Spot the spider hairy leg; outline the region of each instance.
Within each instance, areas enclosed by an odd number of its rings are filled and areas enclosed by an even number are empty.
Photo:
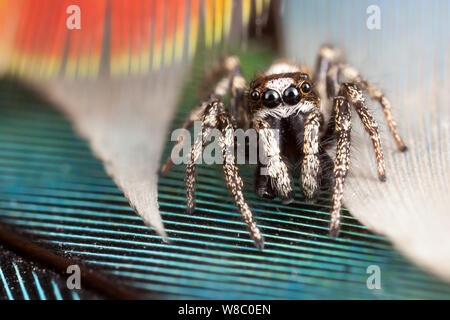
[[[228,76],[233,69],[237,67],[239,68],[240,64],[239,59],[235,56],[223,56],[215,63],[209,69],[205,75],[200,86],[199,95],[202,96],[206,96],[208,88],[215,82],[220,75],[224,75],[225,72]]]
[[[350,164],[351,127],[351,112],[348,100],[344,96],[339,96],[334,99],[335,119],[335,129],[338,136],[337,144],[337,148],[334,167],[335,184],[332,199],[332,209],[330,223],[330,236],[337,237],[339,233],[341,221],[341,212],[344,187],[344,183]]]
[[[232,95],[230,103],[231,103],[230,112],[233,122],[236,120],[240,121],[243,114],[244,109],[242,108],[243,96],[247,86],[245,79],[242,74],[239,59],[235,56],[224,56],[219,62],[213,69],[207,77],[205,82],[212,80],[213,76],[210,74],[215,74],[226,71],[228,75],[229,82],[228,89],[231,89],[231,93]],[[226,94],[224,93],[221,98]]]
[[[339,68],[335,65],[331,65],[328,70],[326,76],[326,90],[328,99],[334,98],[337,94],[339,90],[339,84],[338,80],[339,74]]]
[[[245,92],[247,87],[247,84],[242,74],[239,65],[231,71],[231,89],[232,97],[230,103],[231,103],[230,110],[231,117],[233,122],[237,121],[237,123],[242,129],[248,125],[247,113],[243,105],[244,97]]]
[[[202,123],[202,129],[195,138],[194,144],[191,147],[189,155],[189,161],[186,167],[186,190],[187,212],[192,213],[195,207],[196,164],[201,156],[203,149],[212,130],[217,129],[221,130],[222,136],[219,140],[219,144],[222,148],[223,162],[223,169],[227,187],[233,195],[235,202],[248,226],[252,238],[257,248],[262,250],[264,246],[264,240],[261,231],[257,226],[252,213],[248,205],[245,200],[242,189],[243,183],[239,175],[238,169],[235,163],[234,150],[234,129],[237,123],[241,124],[247,119],[242,116],[244,112],[243,105],[244,92],[245,92],[247,85],[245,80],[241,73],[239,61],[237,57],[232,56],[223,58],[218,65],[216,65],[207,77],[205,83],[209,83],[210,81],[221,73],[227,72],[226,76],[222,77],[216,85],[213,92],[208,99],[190,113],[183,124],[183,128],[187,129],[191,128],[195,121],[201,119]],[[231,88],[231,109],[229,114],[223,104],[220,100],[225,96]],[[170,157],[163,166],[162,173],[168,173],[173,163]],[[184,143],[184,137],[178,140],[174,148]]]
[[[381,144],[379,132],[378,125],[375,119],[366,106],[364,97],[361,90],[356,85],[352,83],[346,82],[341,87],[341,89],[338,95],[346,96],[355,109],[357,113],[363,124],[366,131],[369,135],[372,141],[373,147],[375,153],[377,164],[377,168],[378,176],[379,180],[383,182],[386,181],[386,176],[384,160],[384,156]]]
[[[272,199],[276,198],[277,194],[276,190],[272,187],[272,183],[271,178],[267,173],[267,169],[264,162],[260,160],[264,159],[262,155],[260,159],[258,156],[257,165],[254,172],[254,190],[258,197],[268,199]],[[271,128],[280,128],[281,124],[281,120],[276,118],[272,118],[268,119],[265,119],[268,123]],[[258,154],[264,150],[262,143],[257,147]]]
[[[194,122],[200,120],[204,111],[209,104],[212,103],[213,99],[209,99],[209,100],[203,103],[199,106],[192,110],[183,123],[182,128],[188,130],[193,126]],[[172,148],[172,152],[170,156],[166,160],[166,161],[159,171],[164,177],[170,171],[173,165],[173,154],[174,150],[180,149],[185,142],[185,135],[179,135],[176,142]]]
[[[371,98],[375,100],[379,103],[381,107],[385,117],[390,131],[394,139],[399,150],[403,152],[407,150],[407,148],[403,140],[397,131],[397,125],[393,117],[392,112],[392,107],[390,102],[385,96],[382,90],[363,78],[356,69],[348,65],[344,64],[340,64],[339,68],[343,75],[351,81],[359,86],[362,90],[366,91]]]
[[[186,118],[181,128],[188,130],[193,126],[194,122],[200,120],[207,106],[216,100],[224,97],[231,86],[233,96],[232,103],[232,110],[240,110],[239,109],[242,99],[242,94],[245,89],[246,85],[245,79],[242,76],[240,70],[240,66],[238,58],[234,56],[221,58],[219,65],[215,66],[206,79],[212,79],[219,74],[226,71],[228,74],[219,80],[209,98],[191,111]],[[171,169],[173,165],[172,153],[161,168],[160,173],[165,176]],[[185,142],[185,136],[180,135],[171,150],[178,150]],[[238,112],[236,111],[231,113],[233,114]]]
[[[314,77],[315,81],[320,82],[324,81],[326,77],[328,69],[332,65],[342,61],[343,59],[343,52],[338,48],[334,47],[330,45],[323,45],[319,50],[316,60],[315,71]]]
[[[292,185],[292,180],[289,174],[288,168],[282,158],[280,148],[274,132],[269,123],[261,118],[257,117],[253,119],[253,126],[259,136],[259,141],[262,145],[267,161],[265,165],[264,171],[270,178],[272,187],[283,201],[284,205],[293,201],[294,197],[294,193]]]
[[[202,128],[195,139],[194,143],[191,148],[189,156],[189,161],[186,167],[186,188],[187,210],[188,213],[192,213],[195,209],[195,195],[194,197],[196,180],[195,177],[196,167],[196,163],[201,156],[203,147],[206,143],[207,139],[213,128],[217,127],[217,116],[219,107],[218,106],[218,99],[207,106],[204,113],[202,117]]]
[[[222,149],[223,155],[223,170],[227,186],[234,198],[235,202],[248,226],[252,238],[259,249],[263,249],[264,243],[262,233],[256,225],[251,211],[244,197],[242,189],[243,183],[239,175],[238,169],[235,163],[235,158],[233,153],[234,141],[234,128],[229,115],[225,110],[221,102],[215,101],[206,108],[202,121],[202,131],[197,137],[194,144],[191,149],[190,160],[186,168],[186,184],[187,212],[192,213],[195,208],[195,182],[196,184],[195,174],[196,162],[199,158],[212,128],[218,128],[222,133],[219,143]]]
[[[251,236],[258,249],[262,250],[264,246],[264,240],[262,235],[254,220],[253,215],[244,197],[242,189],[243,185],[242,179],[239,175],[238,169],[235,163],[235,158],[233,153],[234,141],[234,132],[232,124],[229,117],[223,109],[219,115],[219,121],[221,124],[222,136],[219,140],[223,150],[223,169],[227,186],[234,198],[235,202],[239,209],[245,222],[247,223]]]
[[[304,156],[302,161],[301,182],[303,192],[308,199],[313,199],[317,194],[320,188],[320,184],[319,173],[320,169],[319,150],[319,138],[320,126],[323,120],[319,109],[317,109],[309,114],[305,123],[304,135],[303,152]]]
[[[394,139],[399,150],[403,152],[408,149],[397,131],[397,125],[393,117],[391,103],[385,96],[383,91],[362,77],[356,69],[342,62],[342,52],[338,49],[327,45],[320,48],[316,64],[315,78],[318,82],[322,82],[326,77],[327,94],[329,98],[333,98],[337,92],[339,86],[338,81],[339,74],[341,74],[351,82],[354,83],[363,90],[368,93],[369,96],[380,104],[387,122],[390,131]]]
[[[195,209],[195,188],[196,180],[195,176],[196,170],[196,161],[200,158],[202,150],[212,129],[217,128],[222,131],[222,137],[218,140],[223,152],[223,170],[227,186],[234,198],[235,202],[248,226],[252,238],[259,249],[263,249],[264,244],[264,240],[261,232],[257,226],[252,213],[244,197],[242,189],[243,183],[239,175],[238,169],[235,163],[235,158],[233,153],[234,143],[234,128],[229,115],[225,110],[222,103],[216,100],[207,107],[202,118],[202,130],[197,136],[193,146],[191,147],[190,160],[186,168],[186,188],[187,212],[192,214]]]

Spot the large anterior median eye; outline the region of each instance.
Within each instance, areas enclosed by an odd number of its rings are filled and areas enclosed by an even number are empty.
[[[278,106],[279,105],[281,101],[280,96],[275,90],[269,90],[265,92],[263,96],[263,103],[266,107],[270,108],[274,108]]]
[[[286,89],[283,94],[283,101],[288,104],[291,105],[295,105],[300,101],[301,95],[299,91],[296,87],[290,87]]]

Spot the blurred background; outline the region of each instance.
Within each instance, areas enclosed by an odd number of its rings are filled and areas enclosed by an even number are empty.
[[[0,297],[6,299],[98,299],[110,297],[111,288],[120,289],[119,297],[233,299],[343,299],[450,298],[449,200],[450,189],[449,29],[450,7],[449,1],[279,0],[0,0],[0,280]],[[186,114],[200,101],[199,88],[205,72],[224,54],[238,54],[247,81],[278,57],[286,57],[313,68],[318,48],[327,42],[343,49],[348,63],[385,91],[392,103],[396,119],[410,151],[400,155],[389,137],[380,108],[374,102],[369,105],[382,127],[388,177],[386,185],[377,183],[370,144],[355,116],[351,171],[346,187],[343,231],[337,240],[327,237],[331,194],[325,191],[314,205],[305,202],[298,188],[296,201],[290,205],[260,200],[253,193],[252,167],[242,166],[246,196],[266,239],[266,250],[256,250],[225,186],[220,166],[202,166],[198,169],[197,210],[192,216],[185,213],[184,166],[175,166],[167,177],[158,177],[159,164],[171,153],[170,132],[180,127]],[[56,266],[60,258],[64,265],[76,264],[98,277],[78,290],[67,289],[65,272]],[[381,289],[371,289],[367,283],[371,265],[381,270]],[[41,250],[51,254],[49,259],[35,253]]]

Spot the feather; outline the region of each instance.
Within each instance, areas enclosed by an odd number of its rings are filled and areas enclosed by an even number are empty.
[[[172,0],[168,1],[146,0],[127,1],[123,0],[62,0],[57,2],[50,0],[2,0],[0,6],[0,73],[8,72],[23,78],[55,78],[62,75],[66,78],[91,78],[96,79],[105,74],[115,77],[127,75],[144,75],[183,62],[194,56],[199,38],[199,25],[203,26],[202,30],[207,48],[220,46],[224,41],[246,38],[253,6],[251,1],[207,0]],[[261,1],[257,1],[255,20],[267,15],[270,1],[263,7]]]
[[[164,140],[182,83],[190,62],[196,51],[198,41],[200,18],[204,18],[205,43],[207,47],[220,46],[224,38],[236,41],[247,29],[248,19],[232,28],[231,19],[241,21],[240,7],[242,12],[249,15],[252,7],[250,3],[243,4],[220,1],[182,0],[158,1],[137,0],[131,2],[123,0],[81,0],[71,1],[5,0],[0,3],[0,28],[0,47],[6,50],[0,55],[0,70],[29,81],[36,88],[50,99],[69,116],[80,134],[88,140],[93,151],[104,163],[107,171],[124,192],[131,205],[143,219],[146,224],[153,227],[160,236],[166,237],[157,202],[157,173]],[[65,21],[71,17],[70,5],[78,5],[80,12],[80,29],[68,29]],[[265,14],[261,9],[258,15]],[[206,11],[202,17],[201,10]]]
[[[450,65],[449,56],[450,30],[449,19],[450,7],[448,1],[436,1],[429,3],[418,1],[377,1],[376,4],[380,10],[380,30],[371,30],[365,25],[371,14],[365,11],[373,1],[353,1],[338,4],[334,1],[311,2],[305,1],[286,1],[284,8],[284,33],[287,55],[303,62],[313,63],[317,49],[326,41],[345,50],[348,63],[358,68],[365,77],[374,82],[385,91],[393,106],[395,118],[408,147],[408,153],[398,152],[385,125],[385,121],[376,102],[371,102],[371,108],[384,128],[383,141],[388,182],[382,183],[377,180],[373,151],[369,141],[358,122],[358,117],[352,117],[356,129],[352,134],[353,145],[350,174],[345,187],[344,203],[353,215],[371,230],[384,235],[407,257],[422,267],[450,281],[450,105]],[[295,34],[297,30],[315,30],[300,38]]]
[[[235,26],[227,16],[233,6],[227,1],[216,3],[192,0],[182,10],[189,10],[189,25],[187,29],[180,23],[168,27],[167,8],[174,8],[173,3],[150,9],[146,0],[127,7],[120,0],[98,1],[112,8],[110,12],[102,6],[92,9],[106,18],[96,20],[88,17],[82,36],[62,28],[52,37],[46,37],[43,26],[38,26],[40,37],[32,37],[31,31],[45,16],[57,25],[65,20],[53,3],[42,1],[41,11],[31,10],[36,1],[0,0],[0,71],[33,80],[33,84],[50,97],[69,115],[80,133],[87,138],[97,157],[102,159],[108,172],[146,223],[165,236],[157,201],[157,171],[167,129],[174,111],[183,76],[202,36],[210,47],[234,34],[227,25]],[[352,169],[346,185],[345,203],[354,216],[374,231],[386,235],[403,254],[419,265],[449,280],[449,161],[449,67],[449,4],[443,0],[428,4],[419,1],[399,2],[378,1],[381,11],[381,30],[368,30],[366,26],[368,1],[341,3],[333,1],[313,2],[285,1],[281,20],[286,54],[300,62],[312,65],[318,49],[324,42],[330,42],[346,50],[349,63],[359,68],[364,76],[383,88],[392,102],[400,130],[409,147],[409,153],[399,155],[386,132],[383,137],[388,176],[386,184],[378,182],[370,143],[357,123],[353,135]],[[259,255],[252,252],[252,272],[263,267],[270,271],[270,277],[287,277],[295,290],[290,293],[279,288],[270,292],[270,297],[330,296],[328,288],[332,288],[353,297],[374,297],[361,283],[365,282],[365,259],[382,263],[377,254],[381,251],[390,259],[397,259],[387,245],[348,237],[333,242],[324,235],[323,212],[317,210],[305,217],[301,201],[296,201],[290,208],[261,204],[255,200],[251,203],[262,207],[263,232],[270,234],[268,244],[276,248]],[[209,253],[229,268],[235,267],[234,256],[228,250],[235,250],[234,244],[238,242],[240,260],[250,259],[246,239],[236,240],[242,230],[235,226],[229,205],[215,202],[218,227],[200,223],[211,220],[200,215],[188,226],[196,231],[170,230],[183,241],[206,246],[199,236],[217,241]],[[242,22],[240,37],[246,39],[253,1],[243,0],[239,18]],[[192,255],[197,248],[177,244],[176,250],[191,250],[182,259],[192,258],[197,264],[205,258]],[[161,202],[164,210],[178,217],[183,215],[174,211],[171,201],[176,203],[176,196]],[[225,194],[208,194],[208,199],[202,199],[205,211],[213,200],[221,203]],[[181,181],[179,175],[163,180],[162,187],[168,190]],[[295,216],[296,230],[287,219],[273,226],[277,215]],[[340,280],[357,279],[358,285],[347,292]],[[400,294],[395,285],[387,294],[409,297],[411,292],[402,288]],[[219,179],[213,171],[206,170],[202,180]],[[370,106],[381,124],[383,119],[376,104]],[[353,221],[344,225],[344,234],[350,228],[362,228]],[[213,20],[225,7],[228,11],[220,22]],[[195,292],[203,297],[215,296],[203,288]],[[324,290],[308,296],[311,284]],[[401,262],[401,274],[412,271],[408,264]],[[224,216],[234,223],[220,228]],[[409,276],[430,279],[415,270]],[[13,213],[5,212],[14,216],[8,222],[24,222]],[[172,222],[172,226],[186,225],[181,218]],[[379,238],[357,232],[355,237]],[[93,2],[79,0],[82,9]],[[202,272],[215,281],[218,275],[207,275],[208,266]],[[143,15],[136,19],[137,8],[142,8]],[[382,266],[394,272],[396,264]],[[165,251],[169,258],[172,247],[167,244]],[[429,289],[436,282],[432,277],[427,283]],[[350,268],[352,272],[334,272],[342,268]],[[321,260],[324,249],[331,257]],[[186,40],[181,48],[180,31]],[[268,292],[265,288],[258,291],[264,297]],[[156,244],[152,256],[160,253]],[[365,246],[370,246],[370,255],[365,253]],[[159,289],[169,290],[165,282]],[[421,291],[417,296],[422,297],[429,293]],[[221,281],[231,281],[227,274]],[[298,270],[305,274],[296,278]],[[191,288],[195,282],[185,281]],[[41,232],[30,227],[29,232]],[[125,239],[135,245],[135,239]],[[397,277],[389,279],[395,284]],[[7,204],[15,206],[15,200]]]

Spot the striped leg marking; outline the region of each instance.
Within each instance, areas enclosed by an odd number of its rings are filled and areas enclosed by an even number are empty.
[[[207,107],[202,118],[202,130],[198,134],[191,148],[190,152],[189,161],[186,167],[186,187],[187,209],[189,213],[193,212],[195,208],[195,195],[194,197],[196,180],[195,176],[196,168],[196,163],[201,156],[203,148],[212,129],[217,127],[217,116],[221,102],[215,101]]]
[[[257,226],[252,213],[244,197],[242,189],[243,187],[243,182],[239,175],[238,167],[235,165],[234,148],[234,127],[229,115],[225,110],[223,105],[220,101],[216,101],[206,108],[202,121],[202,132],[199,133],[191,149],[190,156],[190,160],[186,168],[186,188],[187,208],[188,212],[193,213],[195,206],[195,196],[194,198],[196,180],[195,175],[196,162],[200,157],[208,136],[213,128],[217,128],[221,130],[222,134],[219,141],[223,154],[223,170],[227,186],[234,198],[235,202],[248,226],[252,238],[259,249],[262,249],[264,245],[264,240],[261,232]]]
[[[403,152],[408,149],[400,136],[397,131],[397,126],[392,114],[392,109],[390,101],[387,99],[382,91],[374,85],[363,78],[356,69],[344,64],[340,64],[339,67],[340,70],[344,76],[357,85],[363,90],[367,92],[371,98],[375,100],[380,104],[387,122],[390,131],[394,139],[399,150]]]
[[[220,142],[223,152],[223,170],[227,186],[234,198],[235,202],[241,213],[244,220],[247,224],[252,238],[256,246],[261,250],[264,248],[264,240],[262,235],[254,220],[253,215],[244,197],[242,189],[243,187],[243,183],[239,173],[238,168],[235,164],[235,158],[233,153],[234,139],[234,133],[233,126],[228,115],[223,111],[220,116],[222,135]]]
[[[268,161],[266,165],[267,173],[271,179],[272,185],[273,188],[284,201],[284,203],[288,203],[292,201],[294,196],[293,192],[292,181],[288,169],[281,156],[279,145],[274,133],[269,124],[264,120],[260,118],[255,118],[253,121],[253,125],[259,136],[259,142],[261,143]]]
[[[380,181],[386,181],[386,176],[383,151],[381,144],[379,132],[378,125],[374,118],[366,106],[364,97],[361,91],[355,84],[351,83],[344,83],[341,87],[339,94],[341,96],[345,96],[355,108],[362,122],[367,133],[370,135],[375,153],[377,164],[377,168],[378,176]]]
[[[319,151],[319,138],[320,126],[322,122],[322,115],[318,109],[310,113],[305,123],[303,150],[304,156],[302,163],[301,182],[303,192],[307,198],[312,199],[317,193],[319,189],[319,178],[318,176],[320,168]]]
[[[344,96],[339,96],[334,99],[334,108],[336,113],[335,118],[335,129],[338,135],[336,156],[334,166],[335,185],[334,187],[332,201],[332,208],[330,224],[330,235],[333,237],[337,237],[339,232],[341,220],[341,211],[345,177],[346,177],[350,165],[351,125],[351,112],[348,100]]]
[[[220,62],[206,78],[212,80],[214,77],[223,72],[227,72],[227,75],[221,78],[217,83],[212,93],[208,99],[192,110],[186,118],[182,126],[183,129],[189,130],[193,126],[194,122],[200,120],[205,111],[205,109],[215,101],[223,98],[231,88],[231,91],[233,96],[232,103],[232,113],[236,118],[242,109],[243,92],[246,87],[246,83],[240,72],[240,67],[238,58],[233,56],[223,58]],[[171,169],[173,165],[173,161],[170,155],[166,160],[160,171],[162,175],[166,175]],[[172,149],[178,149],[185,143],[185,136],[180,135],[176,143]]]

